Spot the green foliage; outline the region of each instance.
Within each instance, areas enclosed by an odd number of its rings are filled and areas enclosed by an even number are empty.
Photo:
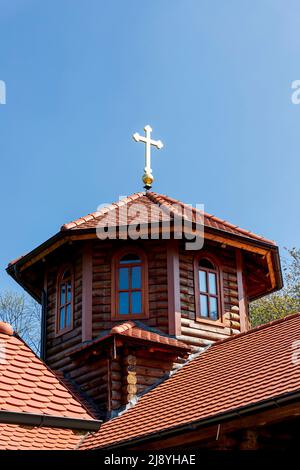
[[[250,318],[251,326],[253,327],[278,319],[282,318],[290,314],[300,311],[300,249],[293,248],[288,251],[288,259],[285,259],[283,263],[283,268],[284,286],[281,291],[274,293],[255,301],[250,306]]]

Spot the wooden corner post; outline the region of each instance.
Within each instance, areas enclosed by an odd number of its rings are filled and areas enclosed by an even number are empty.
[[[170,335],[179,336],[181,333],[181,316],[180,293],[180,283],[179,260],[179,244],[177,240],[169,240],[167,243],[167,265],[168,287],[168,317],[169,333]]]
[[[82,260],[83,264],[82,269],[82,342],[87,341],[92,339],[92,278],[93,274],[92,272],[93,268],[92,251],[92,241],[85,241],[83,249],[83,256]]]
[[[237,273],[238,295],[239,306],[240,324],[240,328],[241,332],[247,331],[249,327],[248,316],[247,300],[245,291],[243,271],[244,267],[242,250],[238,248],[236,250],[236,261]]]

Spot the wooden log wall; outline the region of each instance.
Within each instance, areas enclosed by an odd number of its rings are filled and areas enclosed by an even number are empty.
[[[76,362],[76,367],[71,370],[68,377],[85,393],[89,396],[98,407],[100,411],[106,412],[107,408],[108,399],[110,391],[110,362],[109,358],[104,357],[98,358]]]
[[[143,392],[144,390],[158,382],[163,376],[174,369],[174,364],[177,358],[169,353],[159,352],[150,352],[146,350],[133,348],[119,348],[116,356],[111,363],[111,409],[116,410],[125,405],[137,395]]]
[[[71,359],[69,352],[82,343],[82,264],[83,242],[65,247],[47,259],[47,293],[48,297],[47,322],[46,359],[50,367],[66,374],[104,410],[115,410],[126,404],[130,399],[158,381],[180,363],[177,358],[165,353],[155,353],[140,349],[123,350],[118,348],[116,356],[105,354],[81,362]],[[193,347],[204,347],[218,340],[240,331],[240,323],[236,260],[234,248],[222,248],[210,243],[204,248],[220,260],[222,274],[223,304],[223,314],[222,323],[206,323],[196,320],[194,273],[194,262],[195,252],[185,251],[183,243],[179,253],[180,275],[181,328],[180,339]],[[92,338],[107,334],[116,323],[111,318],[111,263],[113,254],[124,246],[129,246],[127,241],[102,242],[96,239],[92,244],[93,271],[92,282]],[[168,293],[167,270],[167,241],[153,241],[145,240],[148,263],[149,295],[149,318],[141,321],[168,334]],[[72,261],[74,268],[75,292],[74,301],[74,329],[60,336],[55,335],[56,293],[56,283],[58,270],[64,263]],[[142,247],[143,243],[136,243]]]
[[[118,356],[107,363],[107,358],[82,362],[74,361],[69,354],[75,347],[80,345],[82,341],[82,262],[83,244],[73,244],[66,252],[62,250],[54,256],[48,260],[47,273],[47,291],[48,297],[47,324],[46,359],[50,367],[65,374],[78,385],[97,403],[103,407],[117,409],[138,392],[156,380],[157,372],[148,367],[147,360],[145,365],[138,360],[138,373],[145,375],[150,369],[150,378],[145,377],[141,384],[132,384],[133,377],[131,373],[126,373],[126,358]],[[111,262],[113,254],[125,244],[119,243],[102,242],[96,239],[92,244],[93,256],[93,269],[92,288],[93,298],[92,307],[93,329],[92,327],[93,338],[109,332],[116,322],[111,320]],[[168,298],[167,275],[167,255],[165,242],[147,241],[148,274],[149,284],[149,318],[143,321],[149,325],[168,333]],[[58,337],[55,333],[56,295],[56,284],[58,271],[63,264],[71,261],[73,263],[75,288],[74,293],[74,329]],[[139,369],[144,366],[144,371]]]
[[[108,331],[117,323],[111,320],[111,266],[112,258],[115,252],[125,246],[128,246],[128,242],[123,243],[117,242],[111,243],[103,242],[96,240],[93,245],[93,338],[97,337],[104,331]],[[148,240],[146,252],[148,263],[149,303],[149,318],[143,321],[150,326],[161,329],[161,331],[168,332],[168,301],[167,278],[167,263],[166,246],[165,242],[155,241]]]
[[[65,252],[58,252],[56,256],[51,258],[48,263],[47,268],[47,305],[46,332],[47,336],[46,343],[46,360],[49,366],[55,370],[60,370],[66,373],[70,372],[74,366],[72,365],[69,354],[72,349],[81,342],[82,301],[82,253],[80,247],[75,249],[73,245]],[[65,264],[71,262],[74,268],[74,312],[73,329],[67,333],[57,336],[55,331],[57,284],[57,277],[59,269]]]
[[[195,293],[194,264],[194,257],[198,254],[192,251],[186,251],[182,245],[179,253],[180,265],[181,324],[181,332],[180,339],[193,347],[206,347],[218,340],[223,339],[229,336],[240,332],[240,323],[239,306],[237,278],[236,257],[234,249],[228,247],[222,248],[216,245],[206,243],[204,248],[206,253],[211,252],[213,256],[219,260],[221,271],[220,288],[222,292],[222,312],[223,310],[222,322],[213,323],[206,323],[196,318]]]

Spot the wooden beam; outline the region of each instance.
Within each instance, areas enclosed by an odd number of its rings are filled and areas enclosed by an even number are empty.
[[[92,278],[93,274],[92,255],[92,243],[87,240],[83,247],[82,265],[82,341],[84,342],[92,339]]]
[[[93,233],[77,233],[81,230],[79,228],[78,231],[74,231],[70,230],[62,239],[60,239],[47,248],[43,249],[36,255],[35,255],[23,264],[20,268],[20,272],[23,271],[55,250],[62,245],[70,241],[87,240],[97,239],[96,229]],[[254,246],[255,240],[249,240],[249,244],[245,241],[241,242],[237,240],[218,235],[205,230],[204,233],[204,239],[213,240],[222,244],[242,249],[265,256],[269,252],[268,248],[262,248]],[[147,223],[146,226],[141,226],[140,231],[140,235],[149,235],[150,231],[154,233],[158,232],[159,234],[168,233],[174,233],[174,228],[171,223],[170,228],[158,226],[156,227],[149,227]],[[195,231],[185,226],[185,231],[194,235]],[[127,232],[127,227],[120,227],[119,230]],[[199,236],[203,235],[199,230]],[[270,262],[272,266],[271,256],[270,258]]]
[[[41,260],[50,253],[52,252],[67,242],[69,240],[66,238],[62,239],[61,239],[54,243],[50,246],[31,258],[20,267],[20,272],[24,271],[26,269],[38,261]]]
[[[44,279],[42,295],[42,299],[41,320],[41,339],[40,356],[43,361],[46,361],[46,357],[47,333],[47,322],[48,300],[48,273],[47,268],[45,268],[44,275]]]
[[[271,253],[269,250],[266,255],[267,262],[270,276],[270,278],[272,289],[274,288],[276,284],[276,280],[274,271],[273,266]]]
[[[244,267],[243,256],[241,249],[236,249],[236,256],[237,274],[238,294],[239,304],[240,326],[241,332],[247,331],[249,329],[248,314],[247,301],[245,291],[243,271]]]
[[[180,285],[179,262],[179,244],[177,240],[169,240],[167,244],[167,261],[168,283],[168,316],[169,334],[172,335],[179,336],[181,333],[181,316],[180,293]]]

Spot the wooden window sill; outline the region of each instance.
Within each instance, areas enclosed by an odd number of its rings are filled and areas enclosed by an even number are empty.
[[[61,331],[55,333],[55,338],[59,337],[73,330],[73,327],[69,327],[63,330],[59,330]]]
[[[122,315],[111,317],[111,320],[114,321],[118,321],[139,320],[145,320],[149,318],[150,317],[143,314],[141,315],[129,315],[123,314],[125,315]]]
[[[196,318],[196,322],[198,323],[202,323],[210,325],[221,326],[219,327],[224,327],[226,326],[224,322],[225,321],[219,320],[221,319],[216,320],[212,320],[207,318],[197,317]]]

